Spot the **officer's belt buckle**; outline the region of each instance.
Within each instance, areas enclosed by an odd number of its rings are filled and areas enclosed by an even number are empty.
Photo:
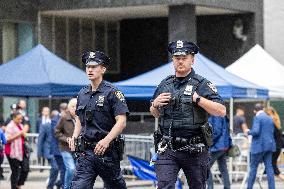
[[[168,142],[167,144],[166,142],[162,140],[163,141],[159,142],[157,152],[159,154],[161,154],[165,152],[168,146]]]
[[[90,142],[84,141],[84,146],[86,149],[91,148],[95,148],[97,143],[98,142]]]
[[[204,143],[204,140],[203,142],[202,137],[198,136],[191,138],[189,142],[189,143],[194,145],[195,144]]]
[[[194,154],[201,153],[205,151],[206,149],[206,148],[205,144],[201,143],[196,144],[192,145],[192,148],[189,149],[189,153]]]

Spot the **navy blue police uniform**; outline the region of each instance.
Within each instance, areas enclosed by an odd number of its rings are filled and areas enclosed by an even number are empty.
[[[222,100],[213,84],[205,78],[195,73],[194,69],[192,68],[190,73],[185,77],[180,78],[173,75],[169,76],[159,84],[154,94],[153,99],[157,98],[158,95],[162,93],[171,93],[171,98],[169,102],[166,106],[158,107],[160,115],[159,123],[159,127],[163,136],[161,140],[164,142],[163,147],[166,146],[166,149],[161,152],[158,151],[158,157],[155,166],[158,182],[158,188],[163,189],[167,188],[171,189],[175,189],[175,184],[179,170],[183,169],[190,188],[199,189],[205,189],[207,177],[209,159],[208,148],[201,130],[201,126],[207,123],[208,113],[202,108],[198,104],[199,101],[193,102],[192,97],[195,91],[201,96],[207,99],[223,104]],[[170,43],[168,50],[172,55],[178,56],[181,55],[194,54],[198,54],[198,47],[193,43],[181,40]]]
[[[114,85],[104,80],[101,81],[96,91],[92,91],[91,85],[85,87],[78,93],[76,113],[79,117],[82,127],[81,135],[85,145],[84,152],[78,157],[77,162],[76,169],[72,183],[71,188],[78,189],[92,189],[96,178],[98,175],[102,178],[107,189],[123,189],[127,187],[121,173],[118,150],[116,143],[112,141],[109,147],[102,156],[94,154],[95,145],[109,133],[116,122],[115,117],[118,115],[128,114],[129,112],[124,96]],[[89,61],[94,61],[100,64],[108,64],[109,57],[98,51],[94,53],[88,53],[87,55],[83,55],[83,62],[87,64]]]

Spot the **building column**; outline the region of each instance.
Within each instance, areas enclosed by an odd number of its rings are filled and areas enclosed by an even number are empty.
[[[18,51],[19,55],[23,54],[27,52],[33,48],[35,43],[34,38],[35,40],[34,31],[34,25],[29,23],[19,23],[18,26]],[[25,99],[27,104],[27,110],[26,110],[29,116],[31,126],[30,131],[30,132],[34,132],[35,130],[35,125],[38,114],[38,108],[39,100],[36,98],[27,98],[29,99]]]
[[[17,53],[16,46],[16,25],[13,23],[4,22],[3,24],[2,22],[2,37],[1,35],[2,41],[2,57],[3,63],[5,63],[15,58]],[[5,120],[10,116],[10,105],[14,103],[17,103],[17,98],[5,98],[7,97],[3,98],[3,116]]]
[[[196,23],[195,6],[193,5],[180,5],[176,6],[169,6],[168,24],[169,40],[169,41],[182,40],[186,40],[194,42],[196,42]]]

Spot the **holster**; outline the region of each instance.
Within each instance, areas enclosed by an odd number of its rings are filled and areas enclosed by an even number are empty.
[[[158,148],[158,144],[161,140],[163,136],[160,129],[156,129],[158,130],[154,131],[153,138],[154,138],[154,142],[155,152],[157,152]]]
[[[84,140],[82,136],[80,135],[76,138],[75,139],[74,143],[75,145],[75,151],[76,153],[80,153],[84,151],[85,149]]]
[[[213,135],[212,137],[213,133],[212,127],[208,122],[203,125],[201,127],[202,134],[204,139],[207,146],[210,147],[213,145]]]
[[[125,147],[125,137],[124,135],[120,135],[115,139],[114,143],[115,143],[114,145],[116,148],[118,152],[119,158],[120,161],[124,159],[123,158]]]

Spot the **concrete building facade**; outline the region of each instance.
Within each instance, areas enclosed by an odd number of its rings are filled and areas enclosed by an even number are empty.
[[[196,42],[200,48],[201,53],[224,67],[230,64],[237,59],[245,52],[257,43],[263,45],[264,41],[263,24],[263,0],[257,0],[138,0],[13,0],[7,1],[1,0],[0,5],[0,63],[4,63],[29,50],[37,43],[41,43],[54,53],[80,68],[84,68],[80,60],[81,53],[87,50],[101,50],[107,52],[114,62],[105,78],[111,81],[116,81],[129,78],[164,64],[168,61],[167,45],[169,41],[184,39]],[[11,100],[3,100],[2,105],[7,116],[7,107]],[[35,102],[32,108],[37,108],[42,105]]]

